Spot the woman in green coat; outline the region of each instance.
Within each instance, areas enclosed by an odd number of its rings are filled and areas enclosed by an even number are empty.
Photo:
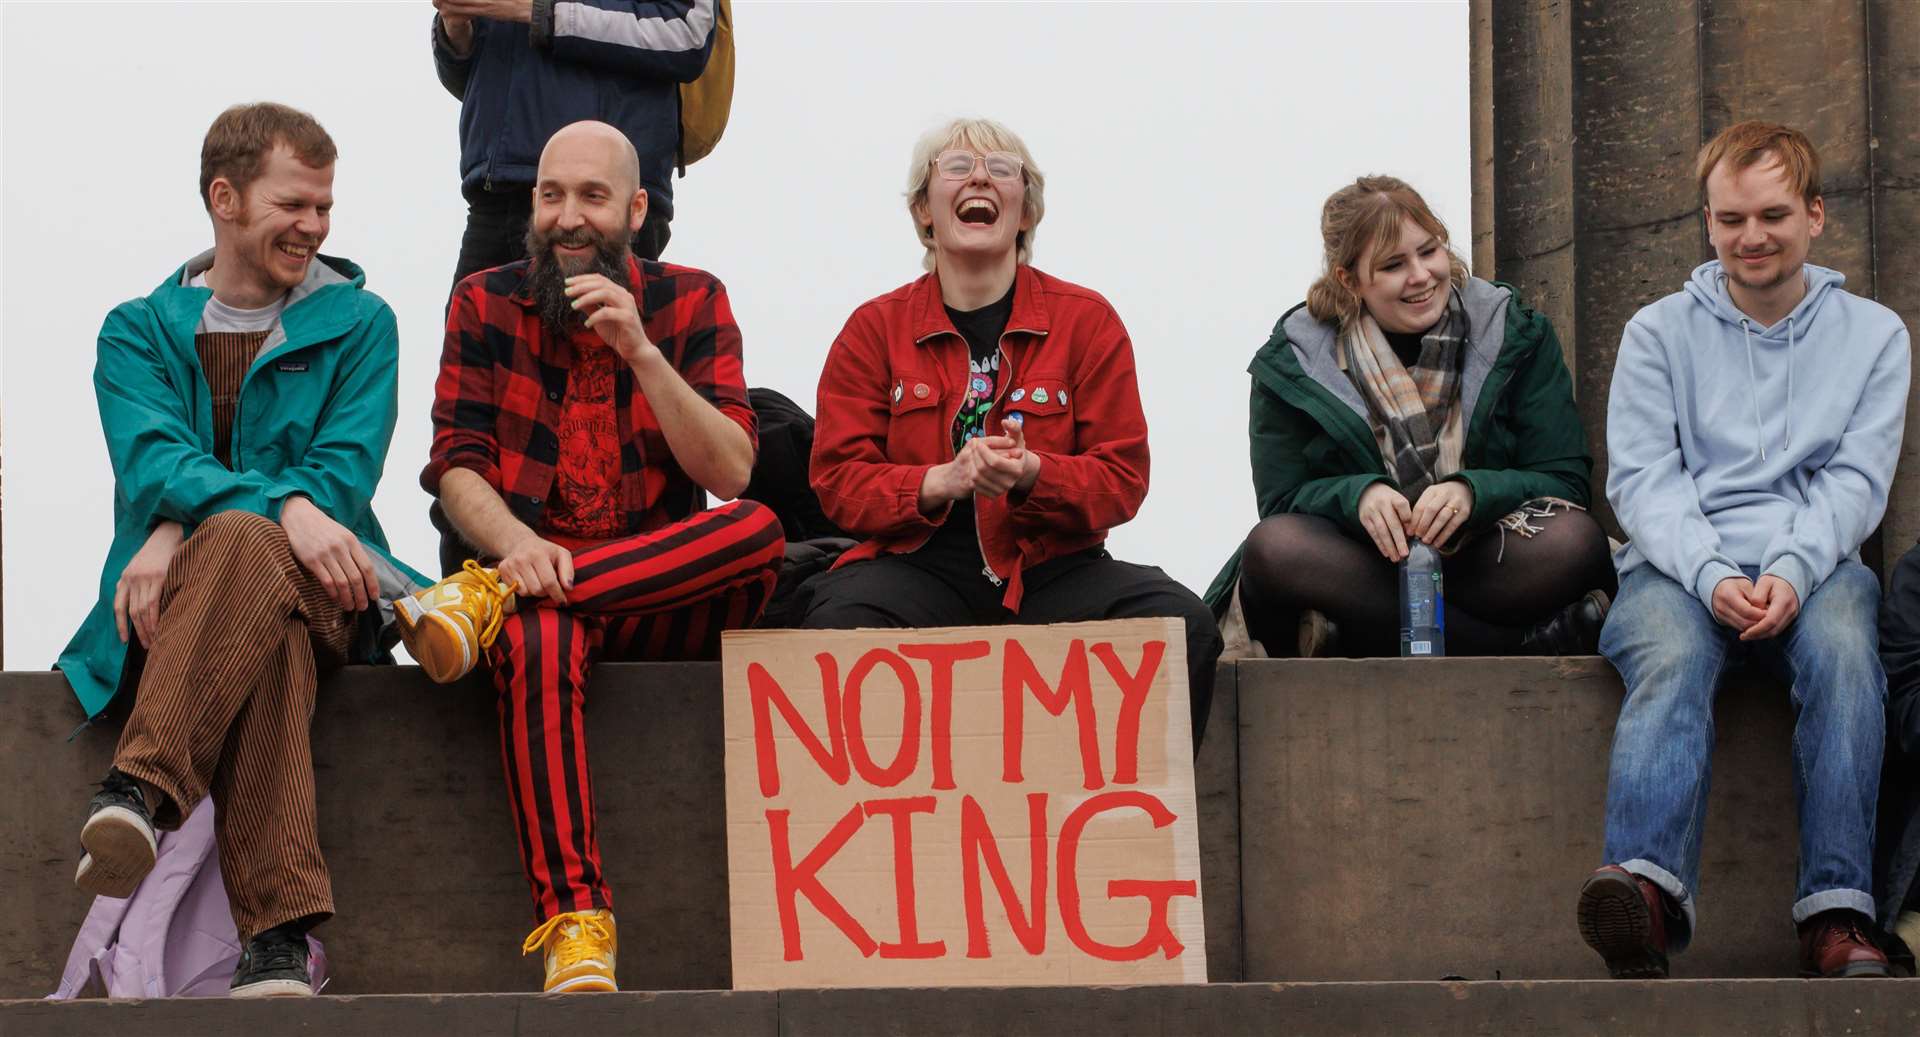
[[[1556,335],[1545,317],[1524,306],[1510,288],[1470,277],[1448,244],[1448,233],[1416,191],[1392,177],[1364,177],[1332,195],[1321,216],[1327,270],[1252,361],[1251,456],[1261,521],[1208,593],[1217,611],[1225,612],[1237,597],[1250,636],[1274,655],[1389,655],[1398,652],[1397,566],[1415,539],[1437,547],[1444,557],[1447,647],[1452,655],[1592,653],[1615,580],[1606,538],[1586,509],[1592,465]]]

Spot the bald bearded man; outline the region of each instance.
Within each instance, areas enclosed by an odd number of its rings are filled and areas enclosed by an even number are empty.
[[[545,991],[615,990],[616,929],[597,844],[582,711],[583,694],[595,659],[716,659],[721,630],[752,625],[774,585],[785,541],[772,511],[736,497],[748,484],[757,433],[743,378],[740,337],[722,284],[704,271],[635,259],[628,238],[645,220],[647,203],[633,146],[610,124],[580,121],[557,132],[542,152],[524,260],[469,276],[454,289],[434,407],[431,458],[421,477],[472,554],[460,572],[395,607],[403,637],[416,660],[438,682],[454,681],[478,664],[490,671],[497,690],[505,777],[538,922],[522,952],[545,951]],[[730,502],[708,510],[707,492]]]

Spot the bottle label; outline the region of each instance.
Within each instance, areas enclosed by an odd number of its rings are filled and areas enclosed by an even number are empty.
[[[1410,643],[1408,654],[1413,656],[1432,655],[1432,642],[1424,640],[1415,640]]]

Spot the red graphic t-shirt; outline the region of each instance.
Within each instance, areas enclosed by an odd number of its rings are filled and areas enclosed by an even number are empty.
[[[614,394],[620,357],[595,336],[577,336],[574,340],[574,358],[556,432],[559,444],[552,498],[543,515],[544,533],[551,534],[564,546],[576,548],[583,542],[607,541],[622,536],[624,514],[620,497],[621,449]]]

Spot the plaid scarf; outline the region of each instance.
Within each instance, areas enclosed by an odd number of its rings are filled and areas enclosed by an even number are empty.
[[[1423,336],[1420,354],[1411,371],[1402,364],[1373,317],[1364,312],[1339,335],[1339,361],[1366,402],[1375,438],[1386,467],[1408,499],[1416,499],[1428,486],[1460,470],[1465,424],[1458,405],[1461,351],[1466,347],[1470,328],[1460,293],[1451,289],[1445,316]]]

